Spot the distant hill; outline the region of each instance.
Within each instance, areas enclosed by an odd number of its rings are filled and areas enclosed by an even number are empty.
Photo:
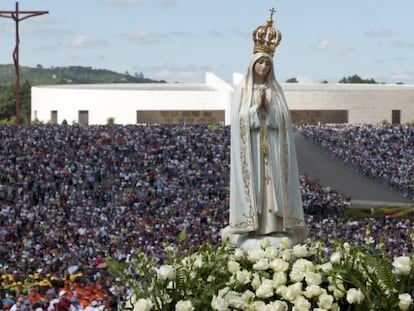
[[[22,83],[27,80],[32,85],[74,84],[125,83],[165,83],[165,80],[153,80],[145,77],[142,73],[132,76],[127,73],[123,74],[103,69],[94,69],[91,67],[73,66],[65,67],[59,67],[43,68],[40,64],[36,68],[20,66],[20,82]],[[0,85],[9,85],[15,83],[15,72],[13,64],[0,64]]]

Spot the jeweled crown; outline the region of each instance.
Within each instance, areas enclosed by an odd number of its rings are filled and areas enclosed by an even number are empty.
[[[263,52],[269,54],[273,56],[276,48],[279,44],[282,38],[281,32],[277,29],[272,27],[273,25],[273,21],[272,17],[274,12],[277,12],[272,8],[270,11],[271,13],[265,25],[256,27],[253,32],[254,49],[252,53]]]

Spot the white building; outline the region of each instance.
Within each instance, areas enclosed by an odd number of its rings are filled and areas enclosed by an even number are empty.
[[[110,117],[118,124],[155,123],[176,123],[182,121],[189,123],[214,123],[221,122],[230,123],[230,109],[234,89],[233,85],[240,81],[242,75],[234,74],[234,84],[228,84],[213,74],[206,73],[206,83],[188,84],[184,83],[166,84],[161,83],[147,84],[93,84],[36,86],[32,87],[31,119],[45,122],[62,123],[65,119],[68,123],[99,124],[107,124]],[[311,122],[332,123],[379,123],[385,121],[395,123],[410,123],[414,121],[414,85],[356,84],[317,84],[281,83],[295,123]]]

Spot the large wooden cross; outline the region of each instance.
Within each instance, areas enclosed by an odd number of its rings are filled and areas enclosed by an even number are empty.
[[[48,14],[48,11],[19,11],[18,1],[16,5],[15,11],[0,11],[0,17],[12,18],[15,22],[16,33],[16,42],[15,47],[13,51],[13,57],[15,72],[15,105],[16,121],[15,119],[16,124],[20,124],[20,94],[19,96],[20,88],[19,63],[19,45],[20,41],[19,36],[19,22],[29,18],[35,16],[46,14]]]

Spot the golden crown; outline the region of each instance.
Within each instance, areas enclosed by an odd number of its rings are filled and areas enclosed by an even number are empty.
[[[261,52],[269,54],[273,56],[276,48],[279,44],[282,38],[281,32],[277,29],[272,27],[273,23],[272,17],[274,12],[277,12],[273,8],[269,10],[271,12],[270,16],[265,25],[256,27],[253,32],[254,49],[253,53]]]

